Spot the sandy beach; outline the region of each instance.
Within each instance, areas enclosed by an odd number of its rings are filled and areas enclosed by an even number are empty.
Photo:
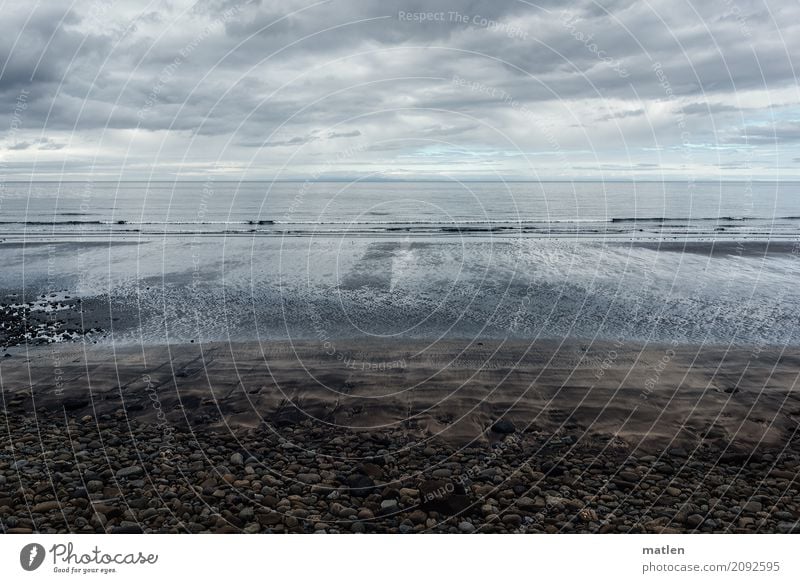
[[[2,362],[4,428],[11,440],[0,459],[0,505],[8,532],[765,532],[791,532],[797,529],[800,470],[800,399],[795,389],[800,351],[764,346],[742,347],[601,343],[438,342],[339,342],[290,342],[122,347],[70,344],[12,351]]]

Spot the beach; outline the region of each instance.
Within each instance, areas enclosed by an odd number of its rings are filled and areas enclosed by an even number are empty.
[[[390,343],[338,342],[333,352],[317,343],[251,343],[114,348],[79,345],[44,346],[6,358],[3,363],[5,429],[14,447],[4,455],[0,502],[9,532],[796,532],[800,447],[797,437],[800,404],[795,387],[800,351],[773,347],[675,346],[498,342]]]
[[[492,184],[470,186],[495,204],[490,221],[464,202],[460,190],[427,184],[362,185],[325,203],[341,185],[279,184],[278,207],[264,212],[263,185],[227,185],[220,195],[190,184],[154,186],[156,203],[143,205],[147,184],[102,194],[74,184],[64,190],[60,220],[53,220],[48,187],[41,187],[28,210],[26,190],[7,192],[7,219],[0,229],[0,368],[4,437],[0,460],[0,527],[3,532],[410,532],[797,532],[800,517],[797,372],[800,368],[797,204],[788,191],[778,192],[774,220],[754,209],[720,207],[714,195],[687,214],[685,193],[676,186],[667,205],[652,184],[637,185],[650,197],[630,208],[635,189],[623,185],[602,205],[592,193],[603,184],[576,187],[581,217],[564,196],[565,186],[518,185],[512,201]],[[427,209],[412,202],[365,208],[374,191],[387,199],[411,194],[439,205]],[[556,190],[547,208],[537,201],[538,188]],[[528,205],[524,223],[516,219],[517,203]]]

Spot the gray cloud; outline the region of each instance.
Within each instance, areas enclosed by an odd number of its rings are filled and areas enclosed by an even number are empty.
[[[358,130],[352,130],[354,131],[342,132],[329,132],[327,136],[328,139],[348,138],[362,136],[361,132]]]
[[[799,134],[796,122],[764,123],[762,114],[775,102],[789,108],[797,105],[794,55],[800,54],[800,5],[793,1],[721,0],[681,5],[667,0],[572,3],[566,12],[560,2],[420,0],[333,0],[316,4],[305,0],[177,0],[154,10],[130,1],[78,3],[55,1],[4,8],[0,53],[7,56],[0,72],[0,111],[17,134],[7,150],[21,157],[13,162],[24,168],[26,151],[43,150],[75,167],[99,156],[109,168],[166,164],[166,160],[192,159],[211,166],[221,160],[250,167],[250,159],[265,149],[259,168],[280,168],[293,148],[304,147],[291,163],[293,173],[302,174],[308,165],[335,155],[337,139],[361,144],[360,157],[341,162],[356,171],[424,168],[429,172],[432,143],[441,142],[443,152],[470,150],[508,161],[504,172],[530,174],[523,152],[560,152],[552,172],[587,169],[587,152],[611,169],[632,163],[643,170],[654,167],[649,152],[658,151],[679,157],[687,130],[692,144],[725,144],[744,140],[752,146],[794,147]],[[443,169],[456,172],[477,168],[454,155],[435,153]],[[695,166],[720,167],[719,153],[695,149],[691,160]],[[33,141],[44,132],[54,138],[45,144]],[[681,116],[693,117],[689,128],[680,127]],[[27,96],[24,111],[17,104],[21,91]],[[422,20],[415,13],[443,15]]]
[[[47,150],[59,150],[64,148],[66,144],[53,141],[48,138],[41,138],[30,141],[24,141],[16,142],[6,147],[7,150],[12,151],[21,151],[30,149]]]
[[[758,144],[774,144],[800,142],[800,121],[789,121],[765,125],[754,125],[745,127],[739,139],[739,143]]]
[[[604,115],[597,118],[597,121],[603,122],[604,121],[608,121],[616,119],[621,119],[634,117],[638,117],[644,115],[645,111],[643,108],[639,108],[639,109],[616,112]]]

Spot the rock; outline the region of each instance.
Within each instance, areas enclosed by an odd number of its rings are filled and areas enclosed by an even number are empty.
[[[271,511],[266,513],[259,514],[257,518],[258,521],[262,526],[269,527],[275,526],[281,523],[284,517],[278,512]]]
[[[371,510],[366,508],[361,508],[358,512],[357,516],[359,520],[373,520],[374,518],[374,514]]]
[[[111,528],[111,534],[142,534],[143,532],[142,528],[137,524],[128,524],[124,525],[116,526]]]
[[[15,471],[19,470],[23,468],[29,464],[28,460],[24,459],[20,459],[11,464],[10,469]]]
[[[675,457],[679,457],[683,458],[688,457],[688,453],[687,452],[684,448],[680,447],[676,447],[668,450],[668,454],[671,456]]]
[[[380,506],[381,510],[388,511],[396,511],[398,506],[397,500],[393,499],[386,499],[381,502]]]
[[[427,510],[440,512],[448,515],[459,514],[468,508],[471,503],[469,498],[464,488],[461,484],[443,480],[428,480],[421,483],[419,487],[421,499],[421,506]]]
[[[41,502],[33,506],[32,511],[34,513],[45,513],[50,511],[55,510],[60,508],[60,503],[57,501],[47,501],[45,502]]]
[[[703,515],[697,514],[690,514],[686,520],[686,524],[690,527],[694,528],[699,527],[703,523],[704,519]]]
[[[351,490],[350,496],[365,497],[373,492],[375,485],[374,481],[369,477],[363,474],[352,474],[347,479],[347,484]]]
[[[2,486],[6,484],[7,482],[7,480],[5,476],[4,475],[0,475],[0,486]]]
[[[750,500],[743,505],[743,511],[750,513],[757,513],[762,510],[763,506],[760,502],[754,500]]]
[[[517,506],[521,509],[525,510],[529,510],[537,508],[536,501],[527,496],[523,496],[517,500]]]
[[[452,473],[451,469],[443,468],[439,468],[435,470],[431,473],[433,478],[447,478],[451,477]]]
[[[418,525],[424,524],[427,519],[427,513],[421,510],[417,509],[408,516],[409,519],[413,524]]]
[[[379,466],[373,463],[366,462],[360,465],[361,473],[374,479],[380,479],[383,477],[384,473],[383,469]]]
[[[590,508],[585,508],[579,511],[578,516],[580,520],[586,523],[593,522],[598,520],[598,516],[595,510]]]
[[[515,432],[516,428],[514,424],[510,420],[502,419],[497,421],[491,426],[491,430],[496,433],[503,434],[511,434]]]
[[[796,522],[790,522],[782,521],[777,524],[776,529],[778,533],[785,534],[796,533],[800,532],[800,525]]]
[[[681,490],[677,488],[673,487],[666,487],[664,491],[666,494],[672,497],[679,497],[681,494]]]
[[[320,482],[321,478],[319,474],[315,473],[301,473],[296,476],[297,480],[303,483],[308,484],[316,484]]]
[[[460,532],[465,533],[472,533],[476,531],[475,526],[471,523],[467,521],[463,521],[459,523],[458,528]]]
[[[137,465],[133,465],[121,469],[117,471],[115,475],[117,479],[132,478],[139,477],[143,475],[143,469]]]
[[[237,452],[237,453],[232,454],[230,457],[230,463],[237,466],[240,466],[244,464],[244,459],[242,454]]]

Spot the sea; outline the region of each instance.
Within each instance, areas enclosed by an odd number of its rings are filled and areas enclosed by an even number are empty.
[[[563,339],[709,344],[782,345],[797,343],[800,288],[800,182],[597,182],[321,181],[241,182],[210,179],[203,181],[131,182],[5,182],[0,185],[0,300],[7,306],[24,299],[78,297],[108,306],[109,323],[92,342],[167,344],[191,342],[299,340],[332,344],[341,339],[419,340],[505,338],[529,341]]]

